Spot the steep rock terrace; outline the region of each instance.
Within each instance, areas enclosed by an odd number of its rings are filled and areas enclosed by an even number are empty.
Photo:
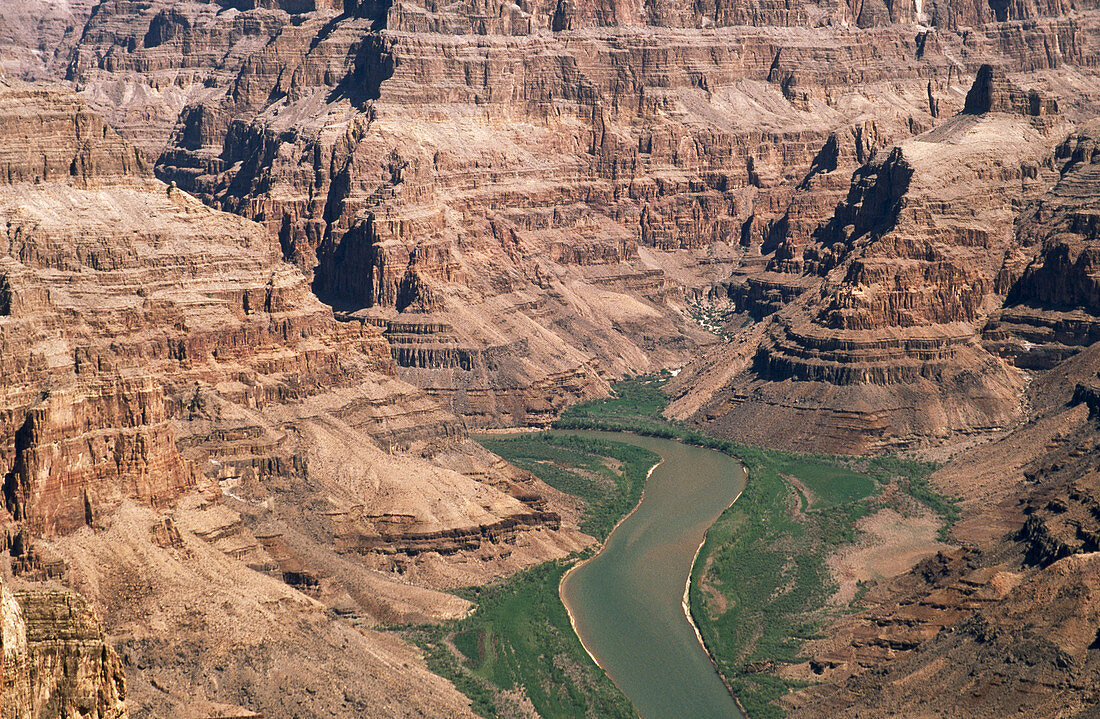
[[[791,237],[785,240],[785,262],[774,270],[797,276],[801,295],[768,317],[735,366],[723,389],[695,405],[691,403],[699,385],[689,372],[681,381],[681,398],[673,410],[752,441],[860,452],[893,445],[936,443],[956,435],[1009,427],[1023,417],[1019,395],[1027,380],[1021,372],[984,348],[978,338],[990,312],[1000,306],[1007,290],[1006,279],[1025,253],[1016,240],[1015,220],[1023,207],[1040,196],[1058,180],[1052,149],[1066,130],[1049,99],[1017,90],[1002,74],[986,67],[979,74],[963,112],[931,131],[878,153],[853,175],[850,189],[827,222],[819,223],[800,253]]]
[[[297,269],[283,262],[276,239],[249,220],[213,210],[182,191],[153,179],[144,158],[69,92],[56,87],[4,82],[0,87],[0,212],[6,248],[0,260],[0,474],[3,478],[3,539],[20,582],[55,580],[81,585],[104,608],[109,631],[116,631],[127,607],[111,597],[147,597],[181,641],[144,645],[141,671],[155,667],[188,641],[195,667],[221,666],[198,695],[185,680],[165,690],[154,674],[134,679],[138,700],[159,716],[187,698],[245,704],[283,717],[302,701],[296,692],[250,697],[239,656],[218,664],[216,638],[191,638],[182,588],[216,572],[210,552],[224,556],[242,585],[280,581],[305,591],[262,589],[289,607],[267,614],[263,630],[283,653],[262,656],[259,672],[289,661],[304,674],[293,679],[317,712],[355,716],[387,692],[406,697],[391,708],[394,716],[444,705],[462,715],[466,701],[417,663],[412,680],[391,668],[410,661],[409,649],[374,636],[357,638],[341,686],[308,669],[347,642],[349,629],[333,628],[326,607],[366,623],[461,615],[466,603],[422,586],[473,583],[566,553],[590,540],[562,524],[551,490],[470,442],[462,423],[398,377],[381,330],[369,322],[337,322]],[[129,642],[157,634],[156,624],[133,620]],[[154,581],[154,566],[137,558],[159,553],[170,575]],[[241,598],[241,614],[259,611],[258,598]],[[98,559],[81,565],[75,552],[95,553]],[[112,543],[104,534],[118,522],[121,534]],[[376,570],[405,572],[399,582]],[[195,541],[211,547],[196,560]],[[370,668],[358,678],[351,665]]]
[[[1091,124],[1080,129],[1058,147],[1055,157],[1061,175],[1056,186],[1027,209],[1018,224],[1019,261],[1008,267],[1002,281],[1007,289],[1006,305],[993,315],[983,332],[983,339],[991,350],[1011,359],[1018,367],[1045,371],[1100,339],[1100,297],[1097,282],[1100,247],[1096,227],[1098,204],[1096,126]]]
[[[101,2],[73,53],[67,76],[125,134],[158,158],[157,172],[205,201],[262,222],[279,238],[284,255],[312,275],[317,295],[340,311],[383,328],[400,375],[477,424],[546,423],[569,401],[605,391],[605,376],[680,364],[714,339],[695,330],[682,312],[687,298],[727,298],[740,308],[775,310],[808,286],[792,274],[808,232],[844,194],[844,172],[866,161],[875,149],[929,129],[962,107],[969,80],[983,60],[1029,74],[1073,113],[1094,103],[1096,82],[1076,70],[1095,63],[1093,10],[1022,3],[1000,11],[967,3],[697,3],[690,10],[671,3],[564,2],[423,7],[413,3],[263,4]]]

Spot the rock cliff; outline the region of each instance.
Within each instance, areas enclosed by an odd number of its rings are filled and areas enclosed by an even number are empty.
[[[1061,174],[1054,188],[1028,208],[1018,223],[1019,259],[1006,269],[1002,279],[1007,295],[1005,306],[992,315],[982,334],[986,345],[1021,367],[1036,370],[1049,369],[1097,340],[1097,316],[1100,311],[1095,285],[1096,234],[1091,220],[1097,210],[1094,146],[1097,127],[1089,125],[1081,128],[1057,148],[1054,158]]]
[[[405,474],[419,474],[419,481],[445,492],[484,494],[472,516],[467,508],[428,513],[362,502],[361,492],[352,491],[358,536],[385,536],[398,551],[403,545],[383,518],[393,515],[426,532],[469,532],[505,521],[522,525],[557,523],[535,493],[522,491],[493,466],[493,459],[468,442],[462,424],[398,379],[381,331],[369,322],[335,322],[330,311],[315,300],[300,273],[281,263],[273,241],[254,225],[211,211],[182,192],[140,174],[147,169],[131,149],[71,97],[54,91],[17,87],[6,91],[2,126],[17,128],[33,112],[52,139],[49,149],[29,137],[9,145],[27,154],[4,159],[11,181],[5,194],[9,252],[3,263],[6,378],[14,401],[8,408],[5,497],[13,519],[34,533],[65,532],[90,523],[125,496],[161,506],[194,489],[248,487],[277,478],[323,475],[332,452],[338,452],[345,493],[358,481],[384,485]],[[453,450],[466,453],[478,480],[430,464],[419,457]],[[371,467],[391,461],[402,468],[355,475],[353,466]]]
[[[717,393],[692,370],[682,375],[673,412],[751,441],[795,447],[810,445],[851,452],[940,442],[955,436],[1013,426],[1024,416],[1019,397],[1027,377],[1002,358],[1012,350],[1007,339],[995,348],[998,322],[1006,323],[1014,310],[997,311],[1006,297],[1026,291],[1012,288],[1039,242],[1019,235],[1017,216],[1059,180],[1059,156],[1072,152],[1068,147],[1053,151],[1067,128],[1049,98],[1019,90],[998,71],[987,66],[980,70],[962,112],[934,129],[877,153],[853,174],[846,196],[808,233],[789,220],[779,229],[783,236],[769,265],[771,291],[763,291],[759,276],[742,278],[729,286],[744,308],[762,321],[762,329],[745,333],[739,363],[702,368],[699,374],[725,372],[727,379]],[[825,167],[837,162],[835,154],[821,161]]]
[[[5,585],[0,584],[0,607],[3,660],[0,713],[3,717],[78,716],[94,719],[124,719],[128,718],[125,677],[117,652],[106,642],[95,612],[82,597],[71,592],[56,590],[21,591],[14,593]]]
[[[911,8],[901,3],[721,3],[683,8],[665,2],[636,7],[613,2],[423,7],[405,2],[245,6],[164,1],[102,3],[88,21],[67,72],[88,100],[156,160],[157,173],[206,202],[262,222],[279,239],[283,254],[310,275],[316,294],[343,314],[382,328],[401,376],[476,424],[545,424],[568,402],[605,392],[607,376],[679,365],[715,340],[686,323],[686,300],[729,297],[739,308],[774,310],[806,288],[795,267],[830,261],[801,255],[809,234],[845,193],[844,171],[867,161],[876,149],[929,129],[963,107],[970,79],[982,60],[1034,76],[1073,113],[1095,101],[1094,81],[1075,70],[1095,62],[1090,9],[1068,18],[1060,8],[1020,5],[1001,13],[956,2]]]
[[[0,259],[2,399],[0,434],[4,540],[19,582],[61,581],[79,585],[97,599],[114,634],[129,605],[112,606],[109,599],[146,591],[153,602],[170,602],[163,619],[185,635],[186,613],[177,598],[184,585],[211,571],[209,551],[159,584],[148,578],[154,570],[102,537],[118,521],[142,552],[174,552],[193,558],[195,541],[204,542],[246,574],[269,575],[282,582],[299,607],[263,630],[287,646],[287,660],[308,667],[348,638],[334,627],[297,649],[297,630],[278,631],[294,614],[320,626],[334,621],[326,608],[365,624],[460,615],[466,603],[422,587],[472,583],[567,553],[590,541],[560,519],[554,492],[469,441],[463,423],[399,378],[381,327],[359,320],[341,322],[311,293],[305,276],[282,260],[277,240],[249,220],[213,210],[182,191],[153,179],[148,162],[69,92],[49,85],[0,84],[0,133],[4,134],[0,207],[6,250]],[[384,666],[410,650],[371,638],[358,641],[350,662],[373,667],[374,679],[349,679],[347,703],[331,685],[310,711],[355,714],[381,690],[371,684],[406,681]],[[166,688],[154,669],[175,646],[167,640],[147,650],[157,658],[134,667],[133,697],[148,712],[164,715],[192,693],[185,680]],[[247,704],[284,716],[294,704],[275,692],[260,701],[249,700],[246,680],[222,685],[216,680],[190,699]],[[440,680],[433,690],[407,688],[395,716],[443,702],[461,714],[466,701]],[[193,666],[206,666],[217,645],[198,642]],[[238,656],[214,672],[223,677],[242,671]],[[95,562],[79,566],[77,548],[101,553]],[[146,507],[136,519],[122,519],[126,507]],[[152,630],[133,617],[132,633]]]

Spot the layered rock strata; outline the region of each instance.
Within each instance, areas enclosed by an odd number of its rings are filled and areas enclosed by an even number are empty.
[[[83,530],[49,541],[49,548],[69,561],[67,581],[98,606],[127,672],[127,703],[134,716],[195,717],[220,719],[219,712],[236,706],[236,715],[288,716],[407,717],[443,714],[472,718],[468,701],[445,680],[428,671],[420,654],[391,632],[380,632],[340,619],[321,602],[279,579],[253,570],[181,527],[179,545],[162,547],[152,541],[152,529],[161,521],[153,510],[126,501],[114,515],[110,527],[96,532]]]
[[[125,609],[110,603],[148,595],[184,636],[188,619],[176,593],[213,570],[209,553],[219,553],[241,577],[250,573],[289,585],[276,603],[306,591],[265,630],[285,648],[283,660],[309,667],[349,641],[343,630],[325,629],[320,639],[293,649],[302,637],[277,629],[299,615],[318,626],[334,621],[326,607],[365,623],[461,616],[467,604],[422,586],[474,583],[567,553],[591,541],[561,521],[553,491],[470,442],[463,423],[399,378],[381,329],[370,322],[340,322],[313,295],[303,274],[282,261],[276,239],[248,220],[210,209],[183,191],[155,180],[141,156],[68,92],[55,87],[4,82],[0,87],[0,132],[13,140],[2,143],[0,205],[6,252],[0,259],[0,398],[0,473],[3,477],[4,541],[20,583],[54,580],[78,584],[94,596],[114,634]],[[371,668],[374,683],[396,688],[410,649],[373,637],[357,639],[351,662]],[[169,686],[158,679],[154,661],[136,667],[133,694],[145,713],[166,715],[191,692],[185,681]],[[214,677],[238,676],[237,684],[211,683],[190,699],[262,707],[250,698],[241,655],[216,666]],[[445,705],[462,715],[467,702],[440,679],[431,691],[407,688],[389,712],[396,717]],[[309,701],[310,712],[358,716],[381,690],[355,679],[346,702],[336,687]],[[171,578],[153,582],[148,564],[136,564],[100,536],[118,521],[138,553],[186,560]],[[201,640],[193,648],[194,667],[210,667],[218,648]],[[272,693],[265,701],[272,716],[292,714],[294,705]],[[80,567],[75,547],[94,547],[99,559]],[[156,645],[156,657],[174,651],[172,639]],[[153,631],[135,615],[131,631]],[[194,562],[196,540],[211,547]]]
[[[180,191],[141,177],[140,157],[69,96],[34,88],[11,88],[5,95],[4,126],[18,126],[32,111],[44,119],[38,124],[54,138],[47,153],[44,140],[12,143],[26,155],[4,159],[10,181],[6,214],[10,253],[3,261],[5,362],[9,363],[5,497],[14,520],[33,533],[64,532],[91,523],[124,495],[158,507],[216,479],[228,490],[240,484],[254,491],[277,478],[292,484],[313,471],[319,477],[334,450],[345,463],[343,483],[364,481],[351,467],[385,464],[393,452],[428,456],[447,447],[464,446],[473,467],[490,457],[469,445],[461,422],[440,412],[426,397],[393,377],[393,365],[380,330],[368,323],[339,323],[309,292],[300,274],[280,263],[271,240],[251,224],[210,211]],[[557,523],[551,514],[529,507],[540,502],[537,493],[512,488],[512,480],[487,470],[478,482],[413,457],[391,459],[438,491],[484,493],[473,523],[464,523],[462,510],[424,516],[410,507],[362,504],[362,491],[347,495],[369,524],[358,533],[382,537],[397,550],[404,547],[390,524],[424,528],[409,541],[424,549],[420,533],[480,533],[478,527]],[[373,469],[374,483],[392,483],[393,470]]]
[[[1100,312],[1096,285],[1097,237],[1094,227],[1097,208],[1097,174],[1094,156],[1097,128],[1091,125],[1081,129],[1058,147],[1054,157],[1062,173],[1057,185],[1026,211],[1018,225],[1019,259],[1007,267],[1002,280],[1007,296],[1006,305],[993,315],[982,333],[987,347],[1027,369],[1046,370],[1100,339],[1098,319]]]
[[[1025,95],[992,69],[981,70],[966,110],[937,128],[879,153],[854,174],[847,194],[827,221],[818,225],[799,258],[789,241],[775,270],[800,270],[801,293],[768,318],[756,353],[714,398],[697,406],[696,418],[726,432],[759,442],[804,446],[808,443],[855,453],[896,444],[931,443],[956,435],[1011,426],[1021,418],[1020,393],[1026,377],[979,344],[979,334],[991,310],[1004,301],[1006,276],[1021,258],[1014,225],[1020,209],[1043,194],[1058,178],[1051,151],[1060,131],[1057,117],[1012,104]],[[689,395],[693,381],[689,375],[680,381]],[[1041,97],[1036,107],[1050,108]]]
[[[883,145],[928,129],[964,104],[965,87],[980,61],[992,59],[1015,71],[1037,73],[1094,62],[1091,14],[1062,18],[1056,9],[1031,6],[1003,14],[943,2],[919,11],[899,5],[797,4],[679,8],[652,2],[644,10],[611,3],[428,8],[402,3],[248,8],[167,2],[104,5],[88,22],[68,75],[126,134],[158,157],[158,173],[210,203],[263,222],[279,237],[284,254],[309,273],[320,297],[343,312],[384,328],[400,375],[477,424],[546,423],[568,402],[604,392],[606,376],[679,364],[712,339],[685,326],[684,297],[729,297],[737,308],[770,313],[806,289],[798,274],[809,231],[845,193],[844,171]],[[1068,110],[1092,102],[1071,69],[1044,81],[1073,98]]]
[[[0,712],[4,717],[62,717],[79,716],[91,719],[124,719],[128,717],[125,675],[118,655],[106,641],[96,613],[82,597],[71,592],[58,590],[19,591],[14,593],[5,584],[0,584],[0,606],[3,660]]]

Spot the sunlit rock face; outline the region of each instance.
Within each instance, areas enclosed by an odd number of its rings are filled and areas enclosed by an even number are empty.
[[[0,205],[8,249],[0,261],[0,433],[4,542],[20,581],[61,580],[86,592],[133,667],[126,701],[149,715],[213,713],[213,704],[246,704],[273,717],[297,712],[464,715],[469,704],[397,640],[334,622],[335,614],[369,622],[457,618],[468,605],[431,588],[475,584],[585,546],[558,494],[469,442],[467,426],[549,425],[569,403],[605,394],[614,377],[686,365],[673,383],[672,415],[726,436],[801,449],[859,452],[935,445],[1017,425],[1037,407],[1063,409],[1082,423],[1096,399],[1096,377],[1087,347],[1095,338],[1093,134],[1074,124],[1098,114],[1098,10],[1087,3],[742,0],[688,3],[567,0],[441,4],[363,0],[73,0],[67,3],[12,0],[0,32],[3,76],[64,81],[77,93],[5,79],[0,98]],[[1043,445],[1032,478],[1050,477],[1018,539],[1058,592],[1090,593],[1088,574],[1090,483],[1066,490],[1065,458]],[[934,589],[983,586],[962,554],[927,568]],[[109,717],[123,697],[111,654],[99,653],[96,708]],[[1037,594],[989,614],[991,625],[1008,625],[1013,607],[1055,609],[1058,632],[1079,605],[1047,601]],[[689,302],[711,302],[734,313],[720,338],[689,321]],[[1067,628],[1051,658],[1091,670],[1087,650]],[[937,633],[965,602],[953,596],[919,632]],[[1082,435],[1073,466],[1086,475],[1087,429]],[[985,634],[969,630],[955,637],[966,652]],[[933,651],[963,651],[944,639]]]
[[[792,447],[814,445],[854,452],[900,445],[934,444],[956,436],[1013,426],[1024,417],[1020,397],[1028,378],[988,341],[997,337],[987,326],[1034,251],[1034,241],[1019,237],[1020,211],[1042,197],[1060,179],[1054,149],[1069,127],[1052,100],[1036,91],[1024,92],[990,66],[982,66],[967,97],[964,111],[930,130],[877,153],[853,174],[848,190],[828,218],[807,234],[788,217],[782,228],[779,248],[769,267],[772,290],[747,276],[730,285],[749,309],[766,320],[754,352],[747,352],[725,386],[708,397],[699,396],[697,377],[685,376],[675,411],[738,436],[762,442],[779,441]],[[806,202],[791,203],[802,214]]]
[[[591,541],[562,519],[556,493],[469,441],[464,423],[400,378],[382,328],[365,320],[340,321],[315,297],[303,272],[283,260],[277,238],[250,220],[212,209],[178,188],[155,179],[149,162],[70,91],[55,85],[0,82],[0,214],[6,247],[0,260],[0,465],[4,546],[20,583],[63,581],[92,596],[113,633],[125,624],[128,647],[142,656],[133,685],[141,711],[163,716],[186,699],[257,706],[281,716],[300,699],[274,685],[268,694],[241,701],[250,683],[236,660],[219,663],[218,680],[193,693],[193,680],[163,678],[164,667],[205,666],[206,660],[181,662],[183,645],[197,657],[215,657],[222,640],[186,628],[193,618],[179,597],[217,581],[253,587],[239,596],[241,613],[256,613],[264,602],[291,602],[244,634],[283,646],[304,669],[292,682],[326,712],[345,698],[308,668],[350,640],[326,610],[336,607],[372,621],[460,615],[467,603],[425,587],[473,583],[569,553]],[[358,634],[348,665],[371,670],[344,683],[362,705],[387,692],[406,692],[408,712],[443,703],[461,713],[466,700],[418,664],[410,678],[384,668],[410,660],[405,645]],[[73,636],[80,646],[56,643],[43,628],[49,666],[76,667],[77,685],[58,679],[67,703],[98,696],[94,717],[112,716],[124,693],[116,658],[104,648],[100,666],[69,662],[66,652],[89,653],[94,632]],[[117,688],[114,693],[84,681],[84,671]],[[150,640],[172,626],[171,641]],[[376,570],[405,572],[397,582]],[[33,681],[54,681],[44,668]],[[307,618],[307,631],[291,615]]]
[[[0,700],[0,709],[6,717],[71,716],[75,713],[94,719],[124,719],[128,718],[125,675],[117,653],[105,640],[98,616],[85,599],[75,593],[55,590],[20,591],[14,594],[4,585],[0,602],[3,661],[3,696]]]
[[[1089,82],[1073,69],[1092,63],[1091,10],[1018,4],[998,10],[959,3],[720,2],[708,4],[579,2],[423,6],[405,2],[99,3],[70,52],[66,75],[118,130],[154,158],[157,174],[211,204],[259,221],[277,238],[283,255],[303,270],[324,303],[381,329],[401,376],[474,424],[545,424],[569,402],[604,393],[608,376],[682,364],[715,339],[693,329],[683,312],[687,299],[725,297],[757,314],[776,310],[813,283],[801,276],[833,261],[810,236],[846,194],[847,176],[877,150],[940,124],[961,108],[979,64],[991,60],[1010,73],[1042,73],[1047,92],[1074,114],[1093,100]]]

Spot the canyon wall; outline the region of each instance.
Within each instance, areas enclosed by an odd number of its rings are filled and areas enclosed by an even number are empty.
[[[813,232],[845,195],[846,175],[889,144],[930,129],[963,108],[970,82],[983,61],[1029,78],[1074,118],[1096,106],[1094,8],[1022,4],[1000,9],[967,4],[809,3],[626,4],[607,2],[420,6],[412,3],[268,4],[262,5],[101,2],[72,54],[66,77],[124,134],[155,159],[156,173],[211,205],[257,220],[278,238],[283,255],[307,273],[318,296],[342,315],[381,328],[400,376],[475,425],[546,424],[568,403],[606,392],[608,377],[681,365],[717,340],[687,321],[689,301],[723,299],[752,312],[778,308],[805,289],[831,260],[800,257]],[[994,406],[950,425],[977,428],[1000,424],[1005,409]],[[900,424],[888,430],[908,436],[925,430]]]
[[[78,716],[94,719],[125,719],[129,716],[126,704],[126,680],[118,655],[105,639],[96,613],[81,596],[68,591],[46,590],[13,592],[0,582],[0,643],[3,653],[3,670],[0,701],[0,715],[5,717]]]
[[[6,81],[0,84],[0,215],[6,243],[0,262],[0,474],[3,478],[3,545],[18,587],[59,581],[94,598],[112,634],[121,631],[141,660],[132,670],[132,698],[146,713],[208,716],[203,708],[181,709],[189,701],[246,705],[278,717],[308,704],[310,712],[356,714],[386,692],[407,697],[392,706],[394,716],[445,705],[461,715],[467,703],[450,685],[430,675],[402,643],[333,626],[335,611],[362,624],[459,616],[467,603],[427,587],[474,583],[576,550],[590,541],[575,529],[575,513],[554,491],[471,442],[463,423],[399,377],[381,327],[358,319],[341,322],[311,292],[305,275],[282,260],[277,239],[250,220],[213,210],[178,188],[155,180],[149,163],[66,88]],[[222,644],[193,623],[182,597],[189,582],[204,587],[226,561],[236,582],[287,608],[261,612],[268,618],[258,632],[283,653],[264,655],[250,665],[264,672],[289,661],[302,671],[287,681],[305,689],[251,695],[239,656],[221,663],[196,694],[183,676],[170,682],[157,669],[187,645],[193,667],[208,667]],[[309,669],[347,643],[356,634],[343,685],[333,685]],[[260,611],[265,600],[239,594],[241,616]],[[144,597],[156,622],[131,613]],[[414,663],[409,676],[388,669],[390,662]],[[160,642],[158,626],[175,627]],[[371,668],[359,677],[350,666]]]
[[[1087,2],[799,2],[629,3],[607,0],[436,5],[405,2],[100,0],[48,11],[31,2],[0,38],[5,72],[62,79],[78,92],[5,81],[0,98],[0,206],[9,248],[0,261],[0,448],[6,541],[16,582],[64,582],[96,603],[130,673],[127,703],[145,713],[208,716],[223,702],[270,714],[468,714],[468,703],[403,644],[366,626],[462,616],[468,604],[434,589],[480,582],[585,546],[567,502],[468,441],[466,426],[548,425],[568,403],[603,394],[614,377],[681,365],[669,414],[718,434],[767,445],[854,453],[960,445],[994,434],[938,476],[972,505],[955,535],[968,548],[930,560],[871,598],[876,606],[835,627],[797,678],[828,681],[788,700],[793,712],[891,715],[951,686],[961,715],[977,690],[993,714],[1013,703],[998,681],[1021,686],[1035,712],[1073,711],[1096,675],[1091,639],[1074,617],[1093,618],[1093,457],[1097,393],[1094,177],[1098,8]],[[727,313],[717,335],[690,320],[698,303]]]
[[[1059,180],[1059,166],[1068,148],[1054,151],[1070,128],[1053,100],[1036,91],[1023,92],[994,67],[981,68],[959,114],[927,132],[878,153],[853,174],[849,188],[832,213],[808,231],[788,220],[768,269],[772,292],[760,292],[752,277],[736,278],[729,291],[763,325],[750,334],[737,362],[700,367],[679,379],[674,413],[750,441],[795,447],[814,446],[850,452],[937,444],[964,436],[1012,427],[1027,415],[1020,395],[1030,379],[1012,359],[1009,340],[994,347],[1012,310],[998,310],[1007,297],[1021,292],[1036,268],[1026,269],[1039,243],[1020,234],[1017,218]],[[698,378],[709,374],[724,378],[721,387]]]

